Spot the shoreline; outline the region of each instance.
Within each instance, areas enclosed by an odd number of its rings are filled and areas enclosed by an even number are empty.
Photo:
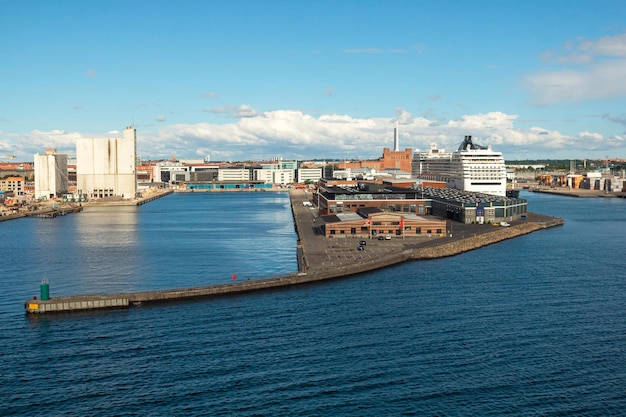
[[[495,227],[488,225],[455,225],[457,230],[451,236],[397,239],[390,241],[370,241],[365,251],[355,251],[355,238],[328,239],[315,233],[317,219],[315,211],[301,203],[309,196],[300,190],[290,190],[290,200],[297,237],[298,272],[282,276],[198,287],[101,295],[82,295],[55,297],[45,300],[34,298],[25,302],[26,314],[36,314],[82,311],[86,310],[127,308],[145,303],[164,302],[266,290],[353,276],[406,262],[447,257],[456,255],[540,230],[562,225],[563,219],[529,213],[528,220],[515,222],[511,227]],[[341,253],[341,259],[337,258],[337,253]]]
[[[626,192],[611,192],[603,190],[570,189],[562,187],[563,188],[535,188],[527,191],[541,193],[564,196],[580,198],[626,198]]]

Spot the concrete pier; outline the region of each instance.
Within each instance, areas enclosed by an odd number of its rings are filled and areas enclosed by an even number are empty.
[[[284,287],[354,275],[383,268],[403,262],[452,256],[529,233],[563,224],[563,219],[528,212],[527,220],[513,222],[511,227],[495,227],[488,225],[454,225],[454,231],[451,235],[442,237],[415,237],[403,239],[399,238],[388,241],[369,240],[364,251],[356,251],[357,240],[350,238],[329,239],[317,233],[318,218],[315,210],[302,204],[309,196],[302,191],[292,190],[290,194],[292,210],[298,236],[297,251],[299,271],[288,275],[265,279],[238,281],[226,284],[168,290],[102,295],[82,295],[62,297],[53,297],[48,300],[31,299],[25,302],[26,313],[34,314],[102,309],[126,308],[146,303],[162,302],[249,292]]]
[[[137,200],[135,205],[139,206],[150,202],[155,200],[173,193],[173,191],[171,190],[165,190],[165,191],[143,197]]]
[[[45,301],[34,299],[26,302],[25,307],[27,312],[39,314],[55,312],[69,312],[81,310],[102,309],[125,308],[129,306],[129,299],[121,295],[94,295],[92,296],[79,296],[59,297]]]
[[[124,199],[118,196],[101,198],[89,201],[83,204],[86,207],[117,206],[140,206],[171,194],[175,191],[172,190],[161,190],[143,197],[132,199]]]

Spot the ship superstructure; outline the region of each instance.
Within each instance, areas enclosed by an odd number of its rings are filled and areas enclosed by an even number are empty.
[[[423,152],[417,152],[414,156],[412,167],[412,174],[417,178],[429,179],[431,180],[448,182],[454,178],[451,171],[452,152],[447,152],[443,149],[438,149],[437,144],[435,143],[431,143],[428,150]]]
[[[437,148],[436,144],[431,144],[428,151],[416,153],[413,164],[413,175],[417,178],[421,178],[446,182],[448,187],[465,191],[482,193],[502,196],[506,196],[506,170],[504,160],[501,152],[492,151],[491,146],[485,147],[473,143],[471,136],[466,136],[456,152],[446,152]]]

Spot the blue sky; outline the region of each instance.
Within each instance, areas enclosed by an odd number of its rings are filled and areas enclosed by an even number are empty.
[[[140,158],[201,158],[209,154],[212,160],[347,158],[375,158],[393,144],[393,127],[399,123],[400,148],[426,149],[432,141],[449,150],[456,149],[465,135],[472,135],[476,142],[503,152],[505,159],[626,158],[626,1],[210,1],[58,1],[0,0],[0,155],[16,155],[16,160],[30,161],[49,147],[74,156],[76,137],[116,137],[128,125],[136,126]]]

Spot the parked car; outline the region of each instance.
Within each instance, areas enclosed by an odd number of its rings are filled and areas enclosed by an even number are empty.
[[[364,246],[368,243],[364,240],[361,240],[359,244],[362,246]]]
[[[384,236],[380,235],[379,235],[377,239],[379,240],[383,240],[386,238]]]
[[[358,245],[357,248],[357,250],[364,250],[365,247],[362,245]]]
[[[391,236],[392,235],[388,234],[385,236],[385,240],[391,240]]]
[[[500,226],[504,227],[508,227],[511,225],[507,222],[500,222]]]

